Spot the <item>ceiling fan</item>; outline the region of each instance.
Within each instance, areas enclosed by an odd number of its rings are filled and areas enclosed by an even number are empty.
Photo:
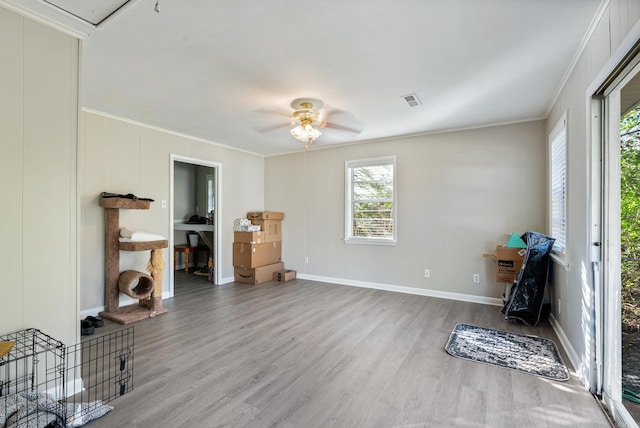
[[[289,106],[294,110],[288,114],[270,110],[259,110],[260,113],[265,113],[270,116],[285,117],[289,117],[288,124],[283,119],[280,124],[258,129],[259,132],[267,132],[281,128],[288,127],[291,135],[297,140],[305,144],[305,150],[327,131],[330,133],[334,130],[356,135],[361,132],[353,116],[341,110],[336,109],[322,110],[324,104],[321,100],[312,98],[298,98],[293,100]],[[353,122],[353,126],[347,126],[337,123],[341,121],[348,122]]]

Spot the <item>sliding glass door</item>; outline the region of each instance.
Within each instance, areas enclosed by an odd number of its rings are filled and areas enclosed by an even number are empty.
[[[601,131],[600,138],[594,134],[593,166],[594,183],[593,196],[595,201],[593,215],[600,218],[597,224],[602,224],[601,230],[594,231],[594,244],[601,244],[601,252],[594,254],[594,272],[598,316],[596,356],[599,370],[598,385],[605,403],[620,426],[637,427],[640,420],[640,73],[640,65],[635,61],[603,92],[599,102],[594,99],[594,128]],[[600,186],[595,183],[596,179],[600,181]]]

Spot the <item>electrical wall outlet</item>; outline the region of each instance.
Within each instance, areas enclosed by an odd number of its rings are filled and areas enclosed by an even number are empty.
[[[425,278],[429,278],[430,276],[430,269],[425,269],[424,272],[424,276]]]
[[[305,264],[308,264],[309,262],[309,257],[307,256],[305,256]]]
[[[480,275],[476,273],[476,274],[473,275],[473,282],[475,283],[479,283],[480,281]]]
[[[161,206],[162,208],[166,208],[167,206],[167,202],[166,200],[162,200],[161,202]]]

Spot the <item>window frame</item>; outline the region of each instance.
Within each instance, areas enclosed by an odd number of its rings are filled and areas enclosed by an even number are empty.
[[[344,242],[350,244],[390,245],[397,245],[397,166],[396,155],[380,157],[345,161],[345,219]],[[388,238],[365,237],[353,236],[353,212],[352,175],[351,170],[358,167],[375,166],[378,165],[392,165],[393,170],[392,183],[392,195],[391,199],[392,207],[392,236]]]
[[[553,128],[548,137],[548,178],[549,182],[548,207],[548,216],[549,232],[550,236],[556,239],[551,255],[554,260],[566,266],[567,255],[566,251],[568,224],[568,159],[567,151],[568,149],[567,116],[566,111]],[[563,187],[562,195],[560,199],[561,207],[557,207],[558,202],[554,194],[559,190],[555,187],[559,185]],[[560,221],[562,230],[560,234],[556,233],[558,220]],[[556,208],[560,209],[562,218],[558,219],[556,212]],[[556,165],[558,159],[562,164]],[[557,156],[561,156],[560,160]],[[560,175],[558,178],[556,174]]]

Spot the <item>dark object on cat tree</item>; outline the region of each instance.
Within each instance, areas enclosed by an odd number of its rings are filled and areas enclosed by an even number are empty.
[[[107,192],[103,192],[101,195],[102,198],[119,198],[137,200],[153,202],[155,200],[148,198],[142,198],[130,193],[128,194],[119,194]]]

